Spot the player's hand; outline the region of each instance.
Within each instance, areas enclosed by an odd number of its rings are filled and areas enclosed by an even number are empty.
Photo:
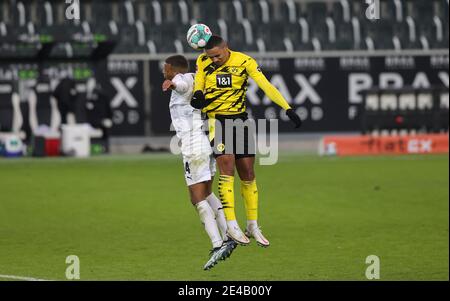
[[[292,109],[288,109],[286,112],[286,114],[289,118],[295,125],[295,128],[300,128],[302,124],[302,121],[298,114]]]
[[[169,89],[173,89],[175,88],[175,84],[170,80],[165,80],[162,85],[162,89],[164,92],[168,90]]]
[[[205,107],[207,104],[204,95],[202,91],[198,90],[193,95],[191,102],[190,101],[191,106],[197,109],[201,109]]]

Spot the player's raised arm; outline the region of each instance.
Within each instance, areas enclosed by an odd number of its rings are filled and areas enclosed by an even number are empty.
[[[301,126],[302,122],[299,116],[295,112],[280,92],[271,84],[258,66],[254,59],[250,59],[246,67],[246,69],[249,75],[265,93],[271,100],[279,106],[286,110],[287,115],[295,125],[297,129]]]
[[[173,79],[173,90],[174,90],[178,93],[183,94],[189,91],[189,84],[183,77],[179,76],[178,76]]]

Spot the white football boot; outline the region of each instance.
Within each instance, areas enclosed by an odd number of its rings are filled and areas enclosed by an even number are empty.
[[[264,247],[268,247],[270,246],[270,242],[264,237],[260,228],[261,227],[254,226],[250,226],[252,227],[247,228],[245,232],[245,236],[246,235],[249,237],[253,237],[256,241],[259,246]]]
[[[250,243],[250,239],[245,235],[241,229],[237,226],[238,227],[228,227],[227,231],[227,235],[233,240],[240,245],[245,246],[246,246]]]

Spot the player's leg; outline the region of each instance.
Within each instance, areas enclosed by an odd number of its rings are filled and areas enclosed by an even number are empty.
[[[227,221],[231,221],[236,220],[235,209],[234,186],[234,155],[230,154],[223,154],[216,158],[216,160],[219,171],[218,189],[219,195],[223,208],[224,213]]]
[[[207,182],[208,188],[207,199],[214,212],[216,216],[216,221],[218,225],[220,231],[222,235],[222,239],[225,241],[228,240],[227,231],[227,225],[224,213],[222,204],[219,198],[214,194],[213,189],[214,178],[216,173],[216,162],[213,155],[211,153],[209,163],[209,170],[211,174],[211,180]],[[206,147],[211,147],[208,140],[207,142]]]
[[[224,154],[217,157],[216,159],[220,174],[219,178],[218,185],[219,196],[222,204],[225,217],[227,221],[228,230],[228,234],[231,238],[237,242],[242,245],[246,245],[250,243],[250,241],[240,228],[236,219],[235,210],[234,181],[234,155]]]
[[[209,190],[208,183],[211,179],[211,174],[209,164],[208,156],[195,156],[193,157],[184,158],[186,172],[185,175],[192,204],[194,205],[205,228],[205,230],[210,238],[213,248],[210,253],[210,257],[204,267],[205,270],[208,270],[218,263],[219,260],[224,260],[230,256],[236,246],[236,243],[228,241],[224,242],[221,235],[216,221],[216,217],[214,212],[206,198],[207,198]]]
[[[213,210],[215,214],[218,227],[222,235],[222,239],[225,241],[228,239],[227,234],[227,225],[221,201],[217,197],[212,190],[212,186],[214,181],[214,177],[213,176],[211,180],[207,182],[207,190],[208,190],[206,199]]]
[[[226,139],[225,119],[216,117],[216,119],[212,120],[210,118],[210,139],[219,172],[218,188],[219,196],[223,209],[227,223],[227,233],[230,238],[242,245],[247,245],[250,241],[240,228],[237,222],[235,212],[234,182],[235,158],[232,149],[228,149]]]
[[[205,182],[194,184],[189,186],[189,191],[192,203],[195,207],[199,215],[200,219],[204,226],[205,230],[209,237],[211,241],[213,248],[221,247],[223,240],[218,228],[216,221],[214,212],[209,203],[206,199],[207,193],[207,183]]]
[[[215,266],[220,260],[224,260],[229,257],[237,245],[233,241],[227,242],[223,241],[216,223],[215,215],[206,198],[208,187],[207,181],[189,186],[189,192],[191,197],[191,201],[196,208],[207,233],[211,240],[213,247],[209,255],[210,257],[204,266],[203,270],[208,270]]]
[[[258,216],[258,191],[256,183],[254,168],[255,157],[241,157],[236,160],[236,168],[238,173],[241,180],[241,194],[245,200],[245,204],[247,221],[247,225],[252,224],[256,224]]]
[[[245,203],[247,221],[246,236],[254,237],[260,246],[267,247],[270,245],[269,241],[263,236],[258,224],[258,210],[259,196],[254,169],[255,157],[253,156],[247,156],[238,156],[236,160],[236,166],[241,182],[241,194]]]
[[[208,191],[207,181],[210,181],[211,177],[211,173],[209,171],[209,166],[204,170],[204,164],[202,164],[203,159],[202,156],[188,155],[184,155],[183,160],[185,172],[185,179],[189,191],[191,202],[196,209],[208,235],[214,248],[222,246],[223,241],[216,223],[214,212],[206,199]]]

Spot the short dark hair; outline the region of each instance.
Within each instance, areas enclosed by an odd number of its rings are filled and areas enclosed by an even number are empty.
[[[171,56],[166,59],[165,62],[173,67],[181,70],[185,70],[185,71],[189,70],[189,63],[187,59],[182,55],[173,55],[175,56]]]
[[[206,50],[209,50],[215,47],[222,45],[223,42],[224,44],[224,39],[221,37],[217,35],[212,35],[208,41],[205,47]]]

